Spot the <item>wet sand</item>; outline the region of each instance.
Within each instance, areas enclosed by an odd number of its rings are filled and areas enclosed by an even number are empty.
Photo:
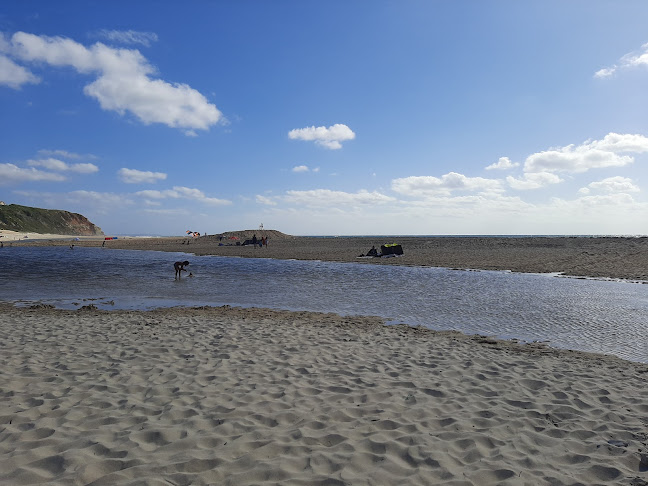
[[[537,273],[561,273],[572,276],[619,278],[648,281],[648,237],[635,238],[617,237],[531,237],[517,238],[495,237],[345,237],[329,238],[307,237],[272,237],[267,247],[236,246],[233,240],[221,239],[217,236],[204,236],[197,238],[169,237],[161,238],[130,238],[107,241],[105,245],[109,248],[187,252],[199,255],[211,255],[284,259],[298,259],[364,263],[388,265],[405,265],[479,269]],[[380,251],[380,246],[387,243],[400,243],[405,255],[393,258],[357,258],[374,246]],[[22,240],[15,245],[70,245],[70,239]],[[79,246],[101,246],[103,240],[90,238],[73,242]]]
[[[400,326],[384,326],[379,318],[232,308],[170,309],[147,312],[35,309],[18,309],[3,305],[0,328],[0,484],[36,484],[147,485],[430,485],[644,485],[648,471],[648,365],[628,362],[616,358]]]

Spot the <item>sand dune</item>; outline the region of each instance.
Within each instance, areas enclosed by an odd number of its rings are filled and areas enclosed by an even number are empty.
[[[295,313],[254,309],[182,309],[136,312],[65,311],[49,309],[19,309],[3,306],[0,327],[0,484],[185,485],[271,485],[496,485],[648,484],[648,366],[614,358],[399,326],[385,327],[378,318],[348,318],[329,314]]]

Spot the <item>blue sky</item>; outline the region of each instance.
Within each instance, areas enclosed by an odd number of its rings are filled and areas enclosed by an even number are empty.
[[[648,32],[645,28],[648,6],[645,1],[309,1],[114,1],[7,1],[0,12],[0,199],[7,202],[83,213],[108,234],[179,235],[188,230],[211,233],[263,226],[298,235],[411,234],[648,234]]]

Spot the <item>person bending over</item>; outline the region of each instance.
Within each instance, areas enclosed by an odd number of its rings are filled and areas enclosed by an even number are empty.
[[[183,262],[175,262],[174,265],[175,273],[175,277],[176,279],[181,277],[181,272],[183,271],[187,271],[184,267],[190,264],[187,260]]]

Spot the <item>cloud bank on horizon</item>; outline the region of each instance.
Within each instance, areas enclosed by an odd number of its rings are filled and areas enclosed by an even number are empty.
[[[56,31],[56,22],[42,21],[41,29],[0,31],[0,96],[5,107],[0,119],[9,144],[0,155],[0,200],[82,212],[108,232],[136,234],[181,234],[189,227],[210,233],[263,225],[293,234],[648,234],[647,166],[648,134],[643,118],[620,108],[640,98],[624,74],[636,69],[638,76],[648,77],[648,44],[617,46],[618,56],[585,58],[561,89],[536,79],[531,86],[504,86],[501,79],[490,80],[489,65],[457,66],[453,59],[470,46],[458,44],[448,54],[433,51],[437,34],[416,30],[416,8],[412,9],[409,29],[385,14],[381,22],[404,31],[387,41],[378,27],[363,33],[377,44],[389,42],[419,50],[407,57],[405,51],[373,60],[373,49],[350,34],[355,18],[342,23],[341,42],[328,44],[294,30],[304,43],[297,48],[281,36],[267,38],[267,45],[255,44],[264,31],[249,41],[233,34],[246,27],[244,12],[233,6],[231,30],[215,33],[202,24],[174,35],[161,18],[152,20],[145,29],[138,29],[145,12],[134,16],[130,28],[118,31],[96,14],[86,13],[93,26],[85,33]],[[491,121],[476,125],[470,118],[489,97],[501,100],[488,111]],[[536,66],[519,66],[515,54],[500,59],[510,67],[512,77],[528,75]],[[548,72],[561,47],[535,47]],[[290,49],[302,62],[289,67],[280,59]],[[16,7],[10,18],[19,26],[27,11]],[[311,19],[308,27],[325,31],[327,24]],[[499,52],[484,39],[483,54]],[[594,102],[598,111],[574,112]],[[430,66],[417,61],[422,55],[433,56]],[[488,36],[475,18],[476,35]],[[223,47],[224,38],[232,41],[230,52]],[[357,52],[366,52],[364,64],[357,59]],[[443,99],[456,100],[445,109]],[[389,63],[402,69],[384,69]],[[426,6],[425,13],[440,7]]]

